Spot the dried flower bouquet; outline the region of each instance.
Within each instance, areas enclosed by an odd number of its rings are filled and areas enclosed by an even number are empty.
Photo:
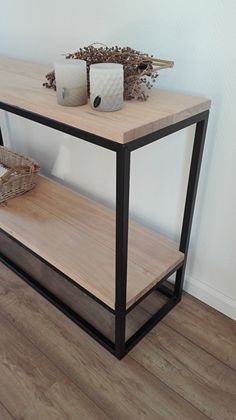
[[[161,69],[173,67],[174,63],[175,62],[158,59],[145,53],[142,53],[129,47],[122,47],[114,46],[109,48],[105,45],[96,43],[82,48],[73,53],[69,53],[65,55],[67,59],[81,59],[87,61],[87,71],[89,75],[90,64],[105,62],[123,64],[124,70],[124,100],[136,99],[145,101],[148,97],[147,91],[152,88],[153,84],[158,76],[158,71]],[[48,88],[52,88],[56,91],[56,84],[54,71],[52,71],[45,76],[47,80],[43,85]],[[89,92],[89,77],[88,78],[88,94]]]

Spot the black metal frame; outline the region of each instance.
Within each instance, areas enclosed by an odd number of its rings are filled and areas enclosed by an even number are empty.
[[[186,263],[194,209],[201,164],[208,121],[209,110],[196,115],[125,144],[118,143],[43,116],[5,103],[0,102],[0,109],[23,117],[113,151],[116,153],[116,276],[116,290],[115,311],[89,293],[90,296],[115,315],[115,343],[109,340],[105,336],[46,289],[25,272],[8,259],[0,251],[0,260],[10,268],[35,289],[81,327],[120,360],[138,342],[181,300]],[[196,127],[186,198],[179,250],[184,253],[184,261],[172,270],[130,308],[126,309],[127,275],[128,248],[129,204],[130,170],[130,161],[132,151],[158,140],[196,123]],[[168,301],[129,339],[125,341],[126,323],[126,316],[132,309],[156,289],[168,297]],[[161,284],[176,271],[176,278],[173,290]],[[80,288],[80,286],[60,272],[69,281]],[[4,144],[0,129],[0,145]],[[25,246],[10,237],[21,246]],[[47,261],[43,260],[44,263],[50,265]],[[35,255],[28,247],[28,251]],[[57,271],[55,267],[50,267]],[[88,292],[82,289],[86,294]]]

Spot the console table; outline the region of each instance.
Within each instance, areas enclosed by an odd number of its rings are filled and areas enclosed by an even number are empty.
[[[24,195],[13,199],[0,208],[0,260],[85,330],[107,349],[120,359],[179,302],[181,297],[193,214],[210,105],[209,99],[153,89],[147,102],[127,101],[122,110],[112,113],[100,113],[91,109],[89,105],[72,108],[61,107],[57,104],[55,92],[42,87],[45,73],[51,69],[47,66],[0,57],[0,108],[6,111],[55,129],[112,151],[116,154],[116,211],[112,210],[42,175],[35,189]],[[129,219],[130,158],[133,151],[189,126],[196,126],[181,234],[180,244],[176,245],[154,232]],[[166,281],[174,272],[176,276],[173,287]],[[3,140],[0,134],[1,145]]]

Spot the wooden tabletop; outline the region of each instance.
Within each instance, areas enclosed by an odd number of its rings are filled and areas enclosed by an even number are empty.
[[[0,57],[0,102],[20,108],[69,125],[113,141],[123,144],[160,129],[181,121],[187,118],[209,109],[211,101],[203,97],[191,96],[180,93],[155,89],[150,92],[150,96],[147,102],[134,101],[126,101],[121,111],[113,112],[102,112],[94,111],[88,104],[80,107],[64,107],[57,104],[56,93],[52,90],[44,88],[42,84],[45,80],[45,74],[52,69],[52,66],[31,63],[24,61]]]
[[[115,309],[115,212],[108,208],[45,177],[39,177],[37,187],[26,194],[8,201],[7,206],[0,207],[0,228],[62,272],[111,308]],[[159,235],[145,228],[131,220],[129,226],[129,255],[127,281],[127,308],[128,308],[184,260],[184,254],[178,251],[178,246]]]

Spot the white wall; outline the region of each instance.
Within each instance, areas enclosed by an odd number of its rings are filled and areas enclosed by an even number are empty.
[[[193,226],[185,287],[188,291],[236,320],[236,164],[235,112],[236,108],[236,25],[236,2],[231,0],[149,0],[142,2],[135,0],[124,1],[104,0],[97,1],[15,0],[0,0],[0,54],[48,63],[53,63],[60,53],[73,51],[79,47],[97,41],[109,44],[129,45],[157,56],[175,61],[175,69],[160,72],[159,87],[207,96],[213,101]],[[180,225],[193,130],[188,128],[182,132],[135,152],[132,161],[132,189],[131,212],[138,218],[177,240]],[[59,175],[66,181],[107,202],[114,201],[115,161],[112,153],[82,142],[75,142],[73,138],[30,122],[24,122],[17,116],[6,119],[2,116],[5,138],[9,138],[11,145],[30,154],[39,160],[45,172]]]

